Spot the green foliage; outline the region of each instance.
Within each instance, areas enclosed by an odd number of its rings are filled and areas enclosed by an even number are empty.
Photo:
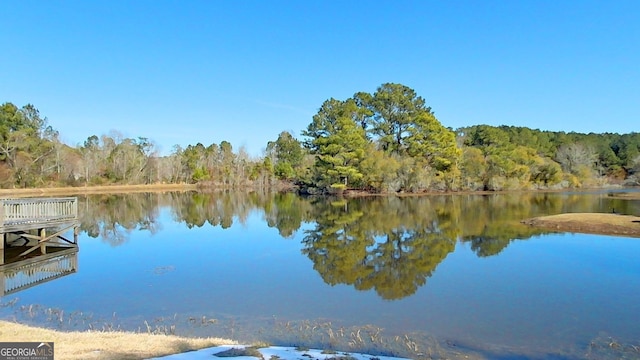
[[[267,156],[274,159],[275,166],[274,171],[277,178],[285,180],[292,180],[296,178],[301,171],[302,162],[304,157],[304,150],[300,142],[294,138],[290,133],[285,131],[281,133],[275,142],[269,142],[267,145]]]
[[[360,164],[366,155],[367,141],[364,130],[355,123],[348,115],[357,109],[354,101],[341,102],[332,99],[325,102],[321,108],[320,112],[316,115],[304,134],[311,138],[307,143],[311,153],[316,156],[315,168],[317,185],[321,187],[340,189],[336,184],[343,184],[345,188],[350,185],[358,186],[362,184],[363,175],[360,170]]]
[[[362,92],[356,93],[353,98],[342,101],[331,99],[324,102],[303,135],[310,138],[304,143],[317,160],[314,166],[316,177],[313,182],[317,187],[325,187],[343,183],[347,187],[357,187],[378,191],[410,191],[415,192],[427,190],[433,181],[442,183],[442,189],[450,189],[457,182],[456,177],[461,151],[456,144],[455,134],[440,124],[422,98],[417,95],[414,90],[399,84],[387,83],[380,86],[373,95]]]
[[[476,147],[464,147],[462,151],[461,164],[460,166],[462,182],[462,189],[474,191],[477,190],[484,190],[487,172],[487,166],[485,158],[481,150]]]
[[[424,99],[418,96],[413,89],[400,84],[386,83],[381,85],[373,95],[371,102],[374,112],[371,132],[377,139],[383,151],[399,154],[405,153],[407,149],[406,138],[411,135],[411,128],[415,126],[416,118],[423,113],[431,114],[431,109],[426,107]]]
[[[511,148],[514,144],[509,141],[509,135],[502,129],[485,125],[480,125],[465,129],[459,130],[462,132],[464,139],[464,145],[476,147],[482,150],[485,155],[490,155],[502,152]]]
[[[7,168],[7,183],[12,183],[21,187],[33,187],[42,185],[48,166],[47,160],[54,150],[53,141],[57,141],[57,133],[51,127],[47,127],[47,118],[41,118],[38,110],[33,105],[28,104],[20,108],[11,103],[5,103],[0,106],[0,159]]]
[[[562,170],[559,164],[548,158],[544,158],[538,157],[538,158],[531,168],[531,182],[543,188],[553,188],[562,182]]]
[[[635,133],[622,135],[614,134],[586,134],[542,131],[519,127],[478,125],[458,130],[459,142],[465,147],[476,148],[482,152],[486,166],[484,181],[484,188],[490,190],[521,188],[560,188],[586,186],[600,186],[608,180],[601,175],[608,175],[611,180],[622,179],[628,176],[630,167],[621,167],[624,162],[619,156],[625,156],[624,148],[639,138]],[[463,160],[462,183],[469,188],[478,188],[478,176],[474,176],[470,179],[464,177],[470,175],[463,168],[473,168],[472,162]]]
[[[41,118],[38,110],[33,105],[28,104],[20,108],[11,103],[5,103],[0,106],[0,139],[5,140],[9,138],[12,133],[21,132],[27,137],[41,137],[47,123],[46,119]]]
[[[283,161],[277,163],[274,169],[274,174],[280,179],[286,179],[284,180],[292,179],[295,177],[296,173],[292,166],[289,162]]]
[[[397,174],[400,167],[397,157],[391,156],[383,151],[375,148],[370,142],[364,158],[360,165],[363,176],[363,183],[365,188],[380,193],[394,192],[399,190],[397,179]]]
[[[193,172],[192,179],[195,183],[196,182],[204,181],[209,179],[209,175],[207,171],[204,167],[198,167],[200,168],[196,168]]]
[[[407,154],[412,157],[417,158],[424,158],[429,166],[439,171],[444,172],[450,171],[456,166],[460,159],[461,151],[456,144],[455,134],[450,130],[441,125],[441,124],[431,112],[422,112],[415,117],[412,125],[409,129],[409,134],[406,139]]]

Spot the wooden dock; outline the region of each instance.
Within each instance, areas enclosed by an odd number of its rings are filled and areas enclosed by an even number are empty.
[[[63,198],[34,198],[12,199],[0,199],[0,266],[11,262],[23,260],[29,257],[47,254],[47,247],[54,247],[77,248],[78,215],[77,208],[77,198],[73,197]],[[67,239],[62,235],[73,230],[73,240]]]
[[[0,297],[76,272],[78,246],[77,242],[78,228],[77,198],[26,198],[22,199],[0,199]],[[73,232],[73,239],[69,240],[63,236],[68,232]]]

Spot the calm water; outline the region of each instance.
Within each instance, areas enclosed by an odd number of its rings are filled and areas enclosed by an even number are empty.
[[[0,298],[0,317],[62,329],[120,329],[194,336],[223,336],[245,341],[263,340],[273,344],[316,346],[422,358],[578,359],[640,355],[631,346],[640,346],[640,239],[593,235],[549,233],[520,224],[520,219],[564,212],[615,212],[640,215],[639,201],[612,199],[604,193],[568,194],[473,195],[337,200],[299,198],[293,195],[225,194],[140,194],[79,197],[81,224],[77,272]]]

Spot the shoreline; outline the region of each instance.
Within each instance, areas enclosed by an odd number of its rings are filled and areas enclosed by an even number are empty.
[[[88,194],[131,193],[142,192],[180,192],[199,191],[198,185],[194,184],[146,184],[142,185],[115,185],[93,186],[71,187],[34,188],[0,189],[0,197],[18,197],[41,196]]]
[[[206,193],[226,190],[230,189],[212,187],[202,184],[147,184],[125,185],[100,185],[69,187],[48,187],[0,189],[0,198],[13,198],[37,196],[51,196],[128,193],[151,192],[201,192]],[[489,191],[482,190],[474,191],[435,191],[415,193],[371,193],[355,190],[346,190],[341,197],[347,198],[370,197],[383,197],[387,196],[408,197],[448,195],[490,195],[516,193],[550,193],[603,191],[615,189],[623,191],[623,187],[614,186],[612,187],[555,190],[551,189],[532,189]],[[640,199],[640,191],[636,192],[615,194],[609,193],[609,197],[627,200],[635,200]],[[231,189],[235,191],[243,191],[243,189]],[[337,196],[335,195],[319,195],[323,196]]]

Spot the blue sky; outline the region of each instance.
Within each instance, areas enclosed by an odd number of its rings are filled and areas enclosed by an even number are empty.
[[[323,102],[330,98],[345,99],[360,91],[373,92],[384,82],[406,84],[424,98],[444,126],[453,128],[481,124],[525,126],[542,130],[627,133],[640,131],[640,1],[455,0],[447,1],[350,1],[112,0],[106,1],[0,0],[0,103],[11,102],[19,106],[32,102],[68,144],[77,145],[92,135],[103,135],[115,130],[126,137],[146,137],[154,141],[165,155],[176,145],[230,141],[236,151],[243,145],[251,155],[259,156],[268,142],[286,130],[299,137]]]

